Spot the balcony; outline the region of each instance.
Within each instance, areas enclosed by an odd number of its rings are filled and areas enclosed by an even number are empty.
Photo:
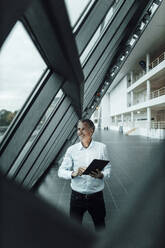
[[[150,71],[155,67],[165,60],[165,52],[162,53],[162,54],[153,61],[150,63],[149,67],[149,71]],[[146,71],[143,70],[138,73],[139,74],[134,75],[133,82],[133,84],[141,78],[146,74]],[[128,83],[128,87],[130,86]]]
[[[165,95],[165,87],[163,87],[150,93],[150,99],[152,99],[160,96]]]
[[[163,61],[165,60],[165,52],[164,52],[152,62],[150,63],[149,68],[150,70],[157,66],[159,64]]]
[[[156,129],[165,129],[165,121],[152,121],[151,124],[151,128]]]

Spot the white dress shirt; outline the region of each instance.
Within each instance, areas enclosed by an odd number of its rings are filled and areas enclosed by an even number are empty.
[[[72,178],[71,176],[72,172],[77,170],[80,167],[88,167],[91,162],[95,159],[109,160],[106,145],[102,143],[98,142],[92,140],[88,148],[83,147],[83,146],[80,142],[69,147],[67,150],[62,163],[58,171],[58,176],[65,179],[71,179],[71,188],[75,191],[85,194],[89,194],[98,192],[104,189],[104,180],[102,179],[94,178],[88,175],[77,176],[77,177]],[[110,177],[110,170],[111,166],[109,162],[102,171],[102,172],[104,176],[103,178]]]

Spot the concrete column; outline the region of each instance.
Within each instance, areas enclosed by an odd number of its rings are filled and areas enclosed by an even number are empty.
[[[146,83],[147,83],[147,96],[146,100],[149,100],[150,98],[151,89],[150,82],[148,79]]]
[[[124,120],[124,114],[121,114],[121,118],[122,124],[123,126]]]
[[[146,74],[149,70],[150,60],[150,55],[148,53],[146,56]]]
[[[133,92],[132,90],[131,92],[131,106],[133,106],[134,97]]]
[[[101,116],[101,128],[109,128],[110,126],[110,94],[108,93],[106,93],[102,99],[101,104],[101,111],[102,109]]]
[[[151,108],[149,106],[147,109],[147,116],[148,128],[152,127],[151,126]]]
[[[132,110],[131,115],[131,122],[134,122],[134,112]]]
[[[102,115],[102,108],[103,107],[99,106],[98,111],[98,128],[101,129]]]
[[[115,125],[117,125],[117,116],[115,116]]]
[[[130,76],[131,82],[131,86],[133,83],[133,72],[131,70]]]

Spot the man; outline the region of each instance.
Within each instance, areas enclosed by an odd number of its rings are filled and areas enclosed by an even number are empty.
[[[110,163],[101,171],[94,171],[89,175],[82,175],[85,170],[92,161],[96,159],[108,160],[107,150],[105,144],[98,142],[92,140],[92,136],[94,132],[95,128],[94,124],[90,119],[86,119],[78,121],[77,131],[78,137],[79,135],[80,142],[69,147],[65,155],[62,163],[60,167],[58,172],[58,176],[65,179],[71,179],[71,185],[72,191],[70,205],[70,217],[76,217],[79,222],[81,223],[85,212],[88,211],[92,218],[94,222],[95,227],[97,230],[105,227],[105,217],[106,213],[104,199],[103,200],[104,178],[111,176],[110,175]]]

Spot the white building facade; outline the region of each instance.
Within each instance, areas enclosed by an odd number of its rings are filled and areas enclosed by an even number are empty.
[[[116,130],[122,132],[127,135],[141,135],[153,138],[165,139],[165,52],[160,51],[159,56],[155,58],[150,61],[150,54],[144,54],[145,58],[144,64],[144,68],[137,72],[136,68],[132,68],[128,73],[111,91],[106,93],[99,107],[99,115],[93,115],[93,120],[98,118],[97,122],[100,123],[100,127],[104,129],[111,129]]]

